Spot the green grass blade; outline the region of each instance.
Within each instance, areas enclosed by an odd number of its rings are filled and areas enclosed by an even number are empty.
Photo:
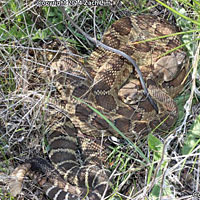
[[[195,24],[200,25],[200,23],[190,18],[185,16],[186,15],[183,15],[174,9],[164,3],[159,0],[155,0],[159,3],[160,3],[160,4],[168,9],[179,16],[189,21],[190,21]]]
[[[149,159],[145,156],[141,150],[131,141],[115,126],[109,119],[100,112],[85,102],[79,98],[78,98],[74,96],[73,96],[75,99],[86,105],[92,110],[105,120],[119,135],[126,140],[129,144],[135,148],[135,149],[147,163],[150,163]]]

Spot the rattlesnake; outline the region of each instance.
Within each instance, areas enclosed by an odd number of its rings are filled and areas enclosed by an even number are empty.
[[[102,195],[107,196],[110,192],[112,180],[109,179],[110,172],[102,166],[107,165],[104,163],[107,153],[107,149],[104,140],[107,136],[115,135],[118,139],[120,136],[110,127],[109,123],[90,108],[93,107],[106,117],[111,120],[116,127],[129,139],[133,141],[137,137],[141,137],[159,125],[159,131],[168,129],[175,123],[177,116],[177,107],[173,99],[181,90],[183,86],[181,83],[185,77],[187,70],[187,56],[181,47],[172,52],[171,50],[177,47],[181,44],[178,36],[168,37],[164,37],[160,39],[145,41],[152,38],[175,33],[177,29],[164,20],[148,15],[141,15],[137,16],[125,17],[116,21],[111,26],[103,36],[102,42],[107,45],[120,50],[124,52],[133,58],[139,66],[150,94],[158,106],[158,114],[144,95],[137,75],[131,64],[121,56],[103,49],[99,48],[93,51],[88,60],[80,63],[77,58],[63,54],[51,65],[51,75],[60,94],[60,99],[56,99],[59,107],[67,112],[68,118],[59,113],[51,115],[51,124],[53,124],[47,136],[50,148],[49,157],[54,167],[42,158],[34,158],[29,160],[14,170],[12,174],[18,181],[10,184],[12,191],[20,188],[25,174],[37,179],[39,184],[50,198],[56,200],[71,199],[80,199],[97,200],[102,198]],[[85,103],[80,102],[78,98],[82,99]]]

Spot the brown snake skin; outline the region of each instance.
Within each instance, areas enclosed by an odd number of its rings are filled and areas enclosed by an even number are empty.
[[[159,127],[159,131],[168,129],[173,126],[177,118],[177,107],[173,98],[178,95],[183,87],[182,82],[185,77],[187,70],[187,58],[185,52],[180,48],[172,52],[167,53],[181,44],[177,36],[170,37],[144,42],[144,40],[169,34],[176,33],[178,29],[164,20],[148,15],[125,17],[116,21],[111,26],[103,36],[102,42],[107,45],[120,50],[131,56],[139,66],[142,73],[148,89],[159,109],[158,114],[153,108],[144,95],[137,75],[132,65],[126,60],[123,57],[99,48],[94,50],[87,61],[80,63],[77,58],[70,56],[63,55],[51,65],[51,73],[57,88],[61,95],[61,99],[57,99],[57,103],[61,108],[67,112],[67,118],[58,113],[51,116],[51,124],[53,124],[47,135],[50,150],[48,155],[52,165],[45,160],[40,158],[35,158],[28,160],[13,171],[12,176],[18,180],[15,184],[11,184],[11,190],[21,187],[22,180],[26,174],[37,180],[39,184],[43,189],[48,197],[53,200],[76,200],[80,199],[91,200],[99,200],[109,195],[111,191],[112,180],[109,179],[110,174],[106,167],[104,168],[107,151],[106,145],[102,142],[103,137],[114,135],[120,137],[109,125],[108,123],[86,105],[73,97],[80,98],[99,111],[112,121],[117,128],[127,137],[131,140],[134,140],[135,136],[142,137],[165,120]]]

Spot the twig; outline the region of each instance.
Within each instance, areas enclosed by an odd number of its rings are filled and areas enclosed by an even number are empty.
[[[181,132],[183,128],[185,134],[186,130],[186,123],[191,111],[192,103],[193,98],[196,91],[197,91],[196,87],[197,71],[198,64],[199,60],[200,46],[200,42],[196,50],[196,52],[194,58],[193,66],[192,81],[192,86],[190,96],[186,103],[184,107],[185,111],[185,117],[181,125],[177,131],[177,132]],[[200,34],[197,36],[200,37]]]
[[[166,140],[163,145],[162,155],[160,160],[155,170],[155,172],[153,176],[153,178],[149,186],[147,187],[146,194],[148,194],[152,189],[154,187],[157,180],[157,178],[159,171],[160,170],[162,165],[165,160],[165,159],[167,148],[169,144],[172,140],[174,138],[173,135],[170,135]]]
[[[158,108],[156,104],[149,93],[144,81],[142,74],[139,68],[134,60],[129,56],[125,53],[119,50],[118,50],[106,45],[99,41],[91,37],[86,33],[78,26],[74,23],[70,16],[66,13],[64,7],[60,7],[61,10],[63,14],[70,23],[83,35],[89,40],[95,44],[96,44],[97,48],[99,46],[107,50],[115,53],[122,56],[128,60],[135,68],[136,72],[138,73],[139,77],[142,87],[144,90],[144,94],[148,99],[149,101],[152,105],[154,109],[158,112]]]

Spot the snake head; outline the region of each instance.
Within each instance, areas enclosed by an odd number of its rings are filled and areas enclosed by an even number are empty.
[[[163,80],[167,82],[173,80],[178,74],[184,65],[184,64],[186,60],[186,53],[184,52],[173,52],[171,55],[165,56],[161,58],[156,62],[154,66],[156,71],[160,73],[157,74],[163,74]]]

